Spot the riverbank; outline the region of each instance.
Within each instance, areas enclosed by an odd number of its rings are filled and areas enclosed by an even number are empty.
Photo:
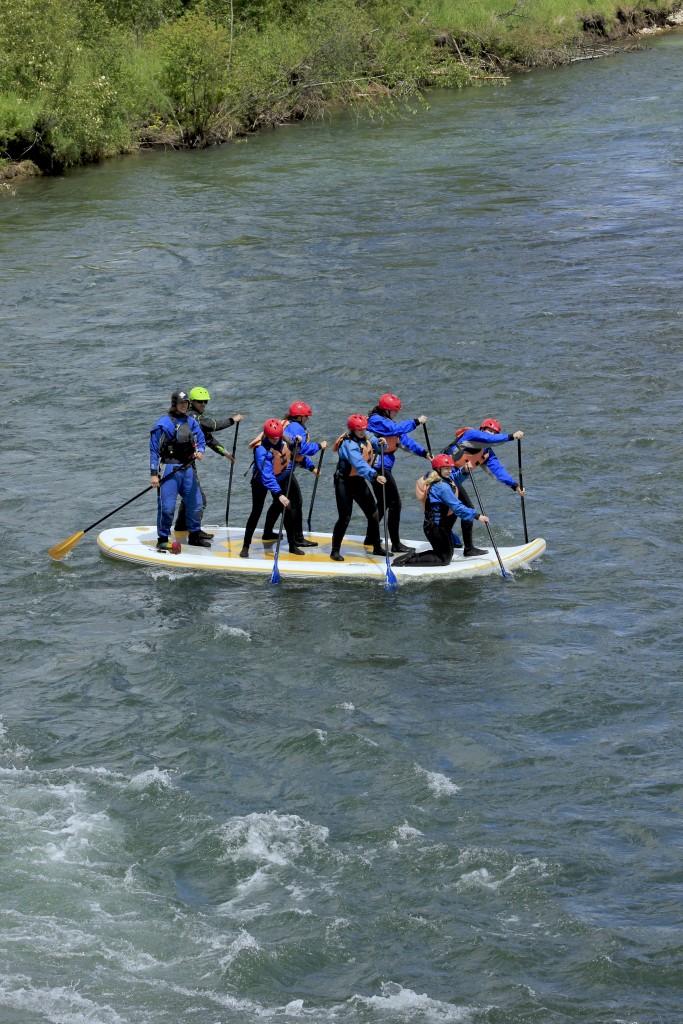
[[[523,0],[510,0],[511,7],[501,13],[487,0],[475,8],[440,0],[427,15],[414,4],[380,0],[360,4],[353,0],[321,0],[316,4],[264,0],[222,5],[203,0],[191,9],[177,8],[177,0],[145,0],[129,8],[114,0],[100,0],[101,7],[84,9],[73,0],[8,0],[0,32],[0,189],[12,192],[13,183],[26,177],[61,173],[70,166],[92,164],[111,156],[148,148],[201,148],[240,138],[266,127],[323,116],[331,107],[356,105],[373,111],[418,96],[426,89],[505,82],[511,74],[605,56],[644,36],[683,24],[681,0],[618,7],[567,0],[539,0],[532,10]]]

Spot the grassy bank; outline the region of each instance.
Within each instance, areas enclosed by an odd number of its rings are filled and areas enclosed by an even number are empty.
[[[564,62],[601,51],[609,42],[649,26],[663,26],[682,0],[637,0],[634,5],[618,6],[608,0],[433,0],[429,4],[403,0],[0,0],[0,178],[52,173],[146,146],[204,147],[289,120],[319,116],[333,104],[390,103],[434,86],[458,87],[504,79],[512,70]]]

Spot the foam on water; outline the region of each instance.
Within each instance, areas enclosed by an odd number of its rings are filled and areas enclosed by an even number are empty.
[[[305,852],[309,853],[321,850],[327,842],[329,831],[326,827],[313,825],[297,815],[278,814],[275,810],[264,814],[255,813],[233,819],[221,826],[220,833],[229,857],[234,860],[245,860],[268,865],[285,866],[293,863]]]
[[[39,987],[33,984],[30,977],[15,976],[9,977],[0,975],[0,1004],[10,1009],[23,1013],[40,1015],[40,1019],[55,1024],[132,1024],[131,1018],[122,1016],[110,1006],[103,1003],[98,1003],[80,994],[77,989],[77,982],[72,986]]]
[[[395,982],[386,982],[381,985],[381,994],[367,997],[354,996],[351,1001],[352,1005],[368,1008],[376,1012],[379,1019],[388,1016],[392,1020],[409,1021],[442,1022],[456,1022],[471,1021],[475,1012],[471,1007],[457,1006],[431,998],[425,993],[420,994]]]
[[[418,774],[424,776],[431,791],[438,797],[450,796],[460,792],[460,787],[453,782],[446,776],[440,773],[427,770],[416,764],[415,769]]]

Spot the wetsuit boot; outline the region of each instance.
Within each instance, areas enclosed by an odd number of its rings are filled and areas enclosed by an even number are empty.
[[[331,548],[330,558],[333,560],[339,562],[343,562],[344,560],[343,556],[340,553],[340,548]]]
[[[473,526],[472,521],[467,521],[463,520],[462,523],[463,543],[464,541],[463,557],[473,557],[488,553],[486,549],[482,549],[474,546],[473,539]]]
[[[210,541],[201,536],[201,530],[197,530],[189,533],[188,540],[188,545],[206,548],[210,548],[211,546]]]

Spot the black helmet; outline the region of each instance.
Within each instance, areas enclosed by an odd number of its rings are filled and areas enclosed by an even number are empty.
[[[172,393],[171,400],[172,407],[177,407],[179,403],[184,401],[189,402],[189,397],[188,393],[183,390],[179,389]]]

